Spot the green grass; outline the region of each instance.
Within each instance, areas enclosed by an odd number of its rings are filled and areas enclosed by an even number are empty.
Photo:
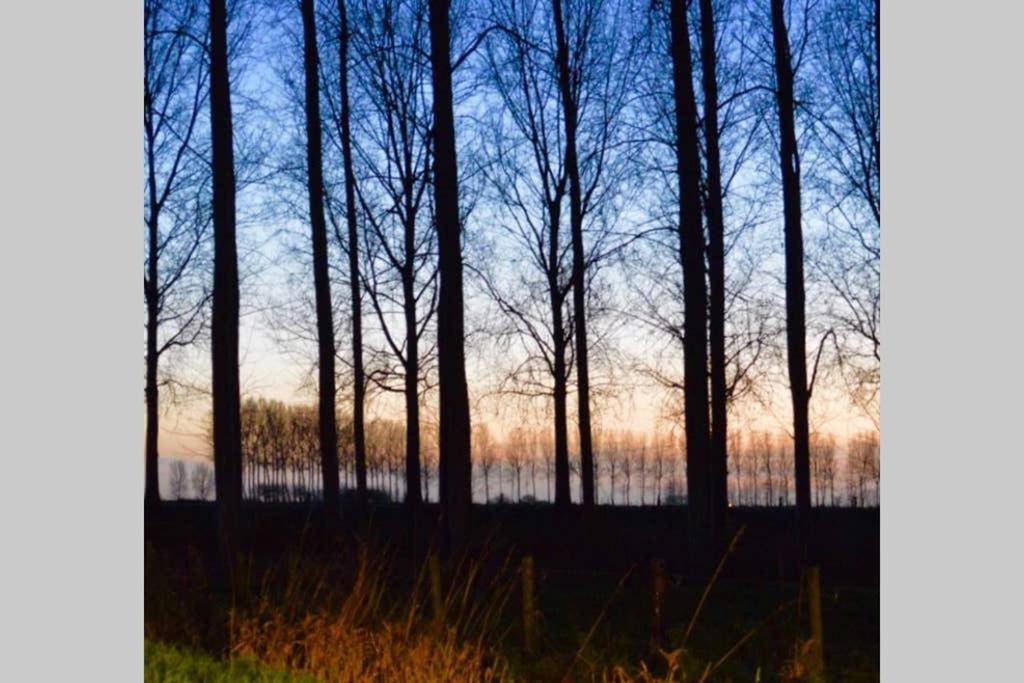
[[[272,669],[252,660],[239,660],[229,661],[219,660],[205,653],[180,648],[147,640],[145,644],[144,663],[144,680],[148,683],[218,683],[222,682],[263,683],[312,683],[312,678]]]

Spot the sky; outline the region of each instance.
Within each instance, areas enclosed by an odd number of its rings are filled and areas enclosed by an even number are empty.
[[[297,258],[293,247],[305,248],[309,233],[304,221],[279,213],[281,199],[302,205],[302,194],[286,184],[270,187],[242,186],[239,195],[239,227],[244,263],[253,266],[253,276],[243,284],[240,364],[243,394],[303,403],[316,401],[307,383],[313,347],[284,337],[272,309],[309,293],[292,287],[288,278],[309,269],[303,258]],[[233,101],[242,139],[256,139],[270,131],[274,147],[267,155],[272,164],[295,153],[296,134],[301,132],[295,107],[291,105],[282,77],[297,78],[291,47],[297,16],[290,15],[273,29],[257,21],[251,43],[233,75]],[[677,395],[653,385],[631,367],[639,358],[656,364],[663,362],[662,344],[646,329],[620,325],[619,319],[604,324],[619,354],[604,374],[615,381],[610,396],[592,401],[598,427],[628,429],[651,434],[682,424],[678,418],[666,419],[666,411]],[[160,433],[160,452],[166,456],[201,456],[209,453],[203,433],[210,400],[199,395],[164,407]],[[770,361],[760,400],[747,399],[735,407],[730,419],[737,430],[788,431],[788,394],[781,362]],[[484,398],[508,359],[498,354],[480,358],[469,352],[467,364],[474,421],[486,421],[498,435],[523,419],[518,412],[502,409],[500,399]],[[844,399],[841,386],[823,383],[811,400],[811,429],[836,435],[840,440],[874,425]],[[201,385],[208,375],[208,349],[198,347],[175,362]],[[759,273],[777,306],[781,296],[781,265],[776,255],[763,262]],[[371,414],[401,418],[400,396],[375,395],[367,406]],[[466,227],[467,234],[482,234],[498,218],[485,202],[472,213]],[[781,240],[781,218],[778,211],[752,236],[775,250]],[[470,284],[467,290],[467,314],[487,317],[495,311]],[[340,320],[337,342],[339,351],[348,347],[346,321]],[[619,273],[612,287],[625,291],[629,285],[629,275]],[[460,154],[480,142],[459,137]],[[336,280],[333,285],[335,297],[344,297],[346,284]],[[496,253],[500,259],[513,247],[498,240]],[[807,240],[816,234],[812,212],[808,212]],[[665,361],[681,366],[682,354],[680,348]],[[631,214],[627,209],[619,230],[630,231]],[[816,347],[815,331],[808,332],[808,349]],[[434,408],[428,404],[423,419],[433,419]],[[364,321],[372,324],[370,311],[364,311]],[[570,431],[576,428],[570,411]],[[576,396],[569,394],[570,409]],[[628,306],[628,299],[615,303]],[[331,258],[341,259],[336,250]]]

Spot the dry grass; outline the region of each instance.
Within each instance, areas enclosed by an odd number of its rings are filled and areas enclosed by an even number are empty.
[[[480,563],[463,563],[451,573],[441,615],[428,614],[425,608],[426,567],[421,571],[410,596],[400,604],[388,606],[386,591],[388,574],[383,560],[369,560],[366,551],[361,553],[352,583],[344,591],[330,587],[323,569],[308,569],[295,562],[288,568],[283,595],[264,589],[253,607],[231,611],[231,656],[254,657],[271,666],[308,673],[323,681],[452,681],[469,683],[511,680],[507,665],[497,651],[495,622],[508,597],[510,584],[502,572],[485,587],[481,587]],[[485,588],[488,598],[479,599],[479,588]]]
[[[437,595],[428,560],[422,566],[411,586],[396,591],[387,553],[370,551],[363,545],[342,578],[323,563],[304,560],[301,552],[254,583],[245,580],[233,601],[218,608],[202,607],[207,584],[197,561],[186,561],[184,583],[162,581],[147,559],[147,586],[159,600],[147,591],[146,638],[227,652],[232,660],[258,660],[275,669],[301,673],[323,681],[496,682],[517,680],[524,672],[514,672],[502,654],[508,644],[500,626],[507,603],[518,591],[516,572],[510,570],[508,560],[496,569],[490,564],[485,577],[482,561],[464,561],[449,569],[443,583],[448,589]],[[721,667],[760,628],[794,606],[783,605],[734,643],[716,661],[699,660],[686,645],[707,599],[740,535],[736,536],[703,591],[688,622],[678,650],[656,652],[650,662],[585,665],[582,655],[612,602],[616,601],[629,574],[624,576],[574,653],[548,653],[563,663],[542,678],[566,682],[587,680],[604,683],[688,683],[714,680]],[[799,642],[777,676],[783,680],[800,680],[806,676],[804,644]],[[222,633],[214,639],[199,637],[204,631]]]

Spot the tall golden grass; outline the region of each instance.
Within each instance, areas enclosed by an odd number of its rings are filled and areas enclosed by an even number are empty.
[[[380,555],[373,560],[365,550],[360,552],[354,578],[348,587],[340,590],[328,582],[325,569],[290,563],[283,593],[263,589],[252,607],[231,610],[230,619],[231,655],[256,658],[274,667],[304,672],[324,681],[383,681],[485,683],[512,680],[508,666],[498,651],[496,621],[513,585],[503,571],[483,587],[479,562],[464,562],[455,567],[448,580],[449,589],[443,596],[441,614],[428,613],[426,566],[421,570],[408,598],[390,605],[386,595],[389,573]]]
[[[428,558],[419,569],[411,586],[397,590],[389,553],[369,550],[364,544],[359,549],[343,580],[323,562],[306,560],[298,551],[274,570],[264,573],[257,584],[244,580],[230,605],[202,608],[206,585],[198,560],[187,561],[184,582],[175,590],[147,556],[147,638],[224,649],[234,658],[257,659],[274,668],[304,673],[326,682],[379,681],[482,683],[522,680],[503,655],[507,634],[501,630],[502,614],[518,587],[516,574],[508,564],[465,559],[450,568],[444,580],[447,590],[437,595]],[[701,594],[677,650],[658,650],[650,663],[580,666],[589,641],[628,578],[628,571],[583,639],[578,650],[559,659],[561,672],[548,672],[551,680],[611,683],[689,683],[713,680],[720,668],[762,625],[750,630],[715,661],[699,660],[686,644],[726,560],[743,532],[739,531]],[[806,675],[804,645],[799,642],[778,676],[783,680],[799,680]],[[767,624],[793,604],[779,606],[761,625]]]

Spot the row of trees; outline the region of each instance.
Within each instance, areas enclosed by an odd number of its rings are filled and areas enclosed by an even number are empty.
[[[241,405],[246,499],[268,501],[304,501],[322,497],[319,467],[317,414],[315,407],[249,398]],[[638,432],[597,430],[593,446],[596,454],[595,496],[598,503],[616,505],[658,505],[684,502],[685,498],[676,492],[686,489],[681,445],[671,438],[649,439]],[[554,501],[552,440],[547,429],[516,428],[503,442],[495,441],[486,425],[478,424],[473,434],[474,498],[479,501]],[[879,453],[877,436],[869,431],[848,438],[842,455],[834,435],[811,439],[812,498],[815,506],[879,504]],[[745,440],[735,436],[730,447],[730,473],[729,504],[737,506],[791,505],[793,498],[793,456],[789,440],[769,432],[752,432]],[[366,424],[368,489],[384,494],[389,501],[404,499],[404,424],[395,420],[376,418]],[[190,475],[183,461],[175,460],[170,471],[170,494],[175,499],[187,498],[189,482],[193,497],[204,500],[212,495],[212,469],[204,463],[194,464]],[[357,489],[351,424],[342,423],[339,433],[339,462],[342,491]],[[422,500],[436,500],[437,452],[427,448],[423,463]],[[581,452],[574,443],[570,464],[576,500],[582,500]]]
[[[182,499],[209,500],[213,492],[213,468],[205,462],[193,463],[190,470],[183,460],[176,460],[171,464],[170,473],[170,494],[172,498],[180,500]]]
[[[550,420],[553,502],[564,507],[572,502],[570,438],[577,444],[582,505],[595,504],[602,467],[591,412],[632,356],[640,370],[682,398],[687,493],[696,548],[718,538],[729,496],[730,463],[742,490],[741,457],[730,453],[729,413],[761,383],[789,386],[795,503],[804,518],[813,492],[810,398],[829,374],[869,416],[876,417],[879,358],[878,5],[871,0],[790,1],[709,0],[635,3],[630,0],[501,0],[452,3],[448,0],[305,0],[270,11],[283,34],[258,23],[259,3],[233,3],[231,23],[222,0],[148,0],[146,4],[147,500],[157,500],[156,445],[161,354],[204,338],[208,316],[212,352],[213,438],[219,501],[232,510],[242,494],[244,439],[238,369],[239,281],[236,188],[248,178],[248,145],[235,140],[231,95],[245,89],[227,73],[253,33],[273,36],[280,86],[275,116],[294,120],[262,160],[262,196],[276,220],[298,220],[304,235],[293,243],[302,289],[271,321],[283,344],[314,349],[317,441],[306,444],[307,460],[316,456],[326,507],[333,510],[340,494],[338,414],[351,424],[356,490],[364,497],[368,486],[367,395],[403,396],[404,491],[413,510],[426,487],[423,405],[437,405],[438,490],[455,537],[466,519],[473,486],[467,354],[487,369],[489,395],[533,402]],[[651,361],[652,339],[663,339],[683,367]],[[338,383],[352,396],[339,413]],[[781,215],[781,234],[768,228]],[[197,142],[208,127],[210,145]]]

